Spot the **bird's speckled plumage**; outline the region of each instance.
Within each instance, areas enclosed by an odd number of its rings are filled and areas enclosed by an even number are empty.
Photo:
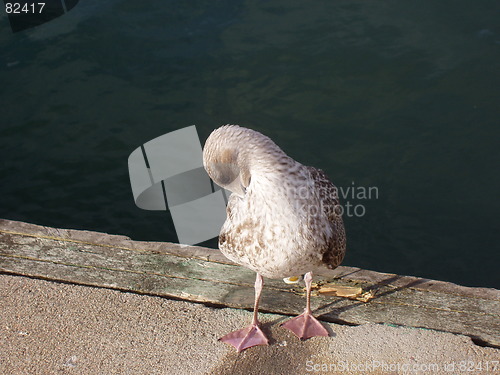
[[[289,157],[269,138],[256,131],[234,125],[225,125],[213,131],[206,142],[203,153],[204,166],[211,178],[218,184],[233,192],[230,197],[227,208],[227,218],[221,230],[219,238],[219,247],[224,255],[235,262],[253,270],[259,274],[271,278],[282,278],[303,274],[323,265],[334,269],[340,264],[345,254],[346,240],[337,191],[323,171],[303,165]]]

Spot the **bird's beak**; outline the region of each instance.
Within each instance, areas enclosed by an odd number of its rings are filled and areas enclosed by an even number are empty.
[[[242,198],[243,198],[246,192],[246,188],[242,185],[241,180],[239,174],[238,177],[225,187],[228,190]]]

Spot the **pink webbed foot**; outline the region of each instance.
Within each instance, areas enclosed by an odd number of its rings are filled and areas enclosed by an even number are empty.
[[[237,352],[241,352],[245,349],[255,346],[262,345],[268,345],[268,340],[258,325],[259,324],[253,324],[243,329],[232,332],[226,335],[219,339],[219,340],[229,344],[236,348]]]
[[[283,327],[289,330],[295,334],[299,339],[304,340],[316,336],[329,336],[328,332],[321,323],[308,312],[304,312],[304,313],[296,317],[289,320],[281,325]]]

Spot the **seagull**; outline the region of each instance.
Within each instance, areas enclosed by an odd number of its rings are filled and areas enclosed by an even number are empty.
[[[235,347],[238,352],[257,345],[268,345],[268,339],[262,331],[258,317],[258,308],[263,285],[263,277],[278,279],[282,278],[289,283],[297,282],[303,274],[306,287],[306,308],[302,314],[281,324],[302,340],[317,336],[328,336],[328,331],[312,314],[310,304],[313,270],[324,265],[332,270],[341,263],[345,255],[346,239],[337,189],[322,170],[303,165],[287,155],[268,137],[256,131],[236,125],[225,125],[213,131],[208,138],[203,149],[203,165],[211,179],[220,186],[231,192],[226,209],[228,215],[219,234],[219,248],[227,258],[256,272],[254,313],[251,325],[223,336],[220,340]]]

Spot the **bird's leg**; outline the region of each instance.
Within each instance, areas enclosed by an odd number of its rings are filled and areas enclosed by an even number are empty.
[[[312,316],[311,311],[310,304],[312,280],[312,272],[308,272],[305,276],[304,279],[306,286],[306,308],[303,314],[289,320],[281,325],[293,332],[296,336],[302,340],[306,340],[311,337],[318,336],[329,336],[328,332],[318,320]]]
[[[219,340],[227,343],[235,347],[238,352],[240,352],[247,348],[259,345],[268,345],[268,340],[260,328],[260,323],[258,320],[258,309],[260,297],[263,285],[263,279],[261,275],[257,273],[255,284],[255,302],[252,322],[250,326],[240,330],[232,332],[219,339]]]

